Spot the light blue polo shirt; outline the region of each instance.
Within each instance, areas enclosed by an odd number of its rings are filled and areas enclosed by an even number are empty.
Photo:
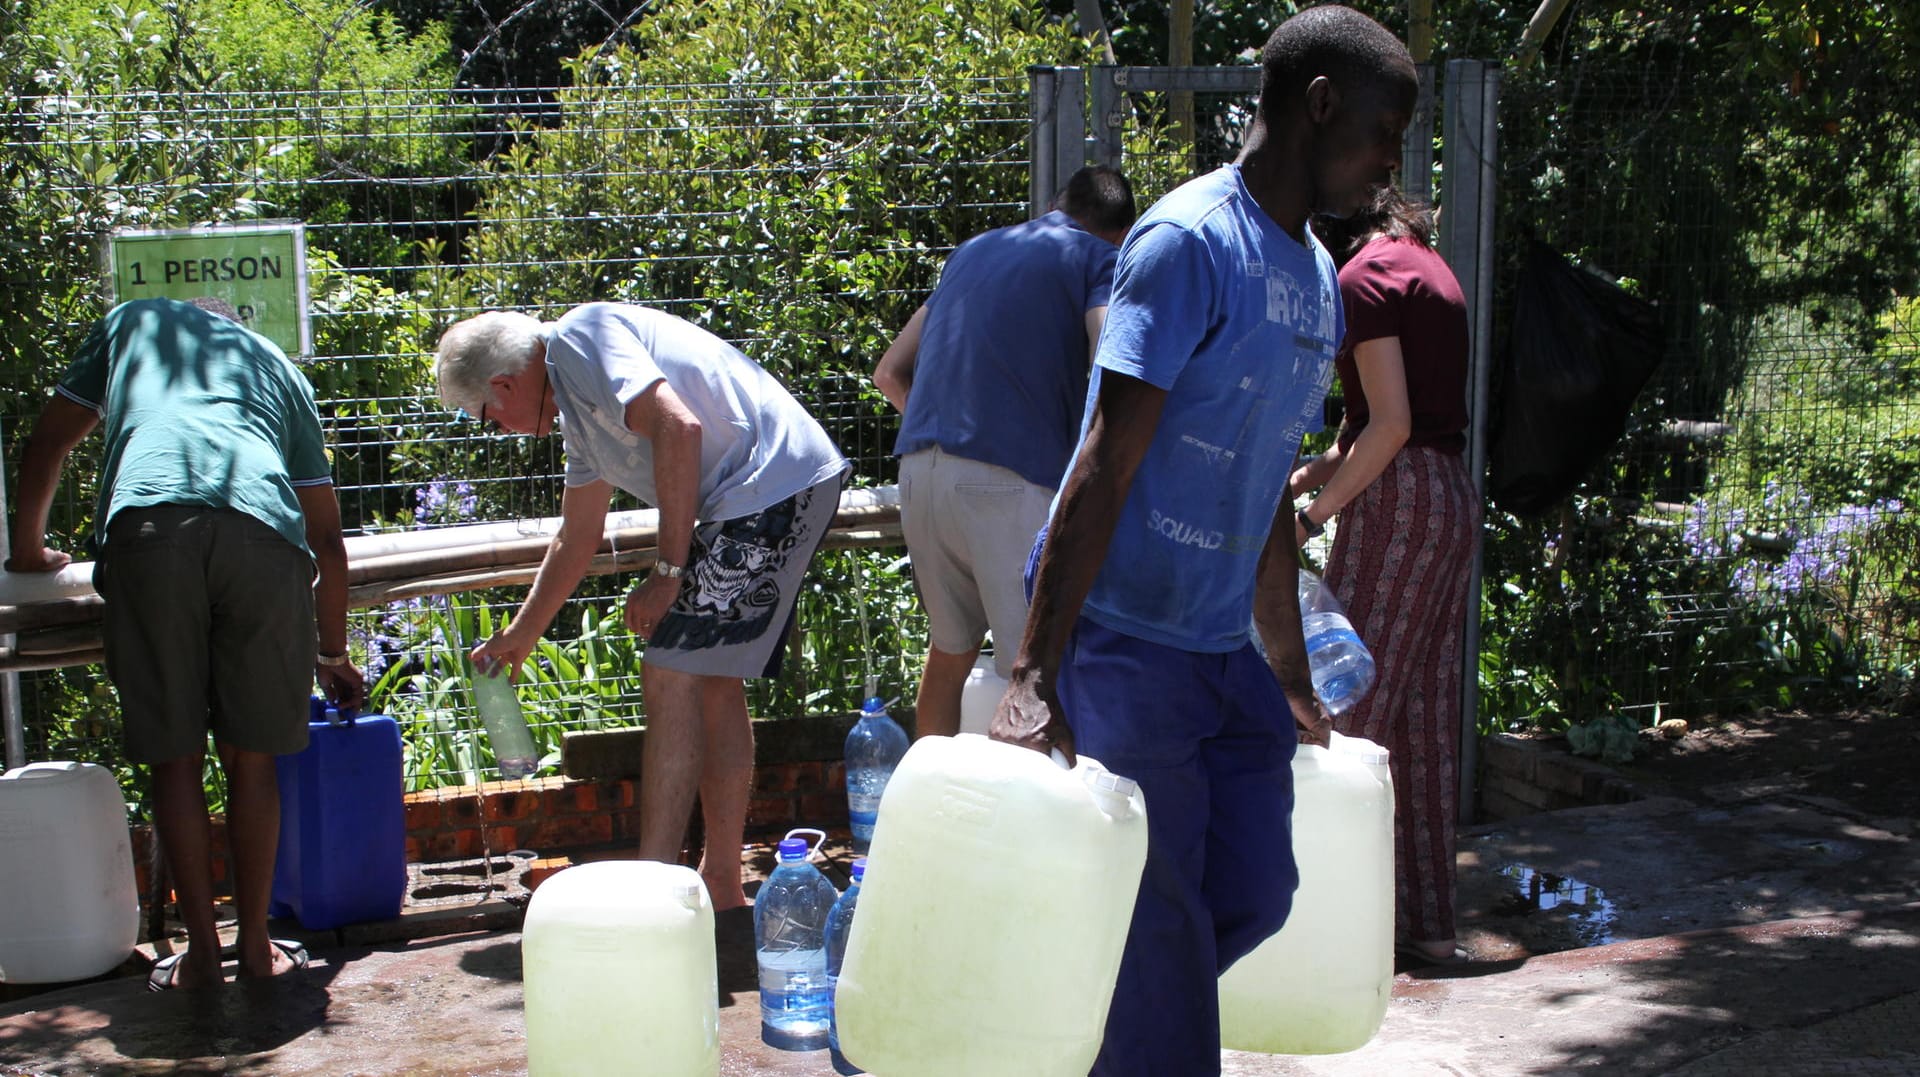
[[[549,327],[546,367],[561,420],[567,464],[565,483],[573,487],[603,480],[657,506],[651,441],[626,429],[625,406],[656,382],[664,381],[702,424],[697,516],[703,522],[750,516],[846,470],[849,466],[824,430],[778,381],[724,340],[689,322],[653,308],[627,304],[595,303],[572,309]]]
[[[1104,564],[1083,607],[1085,615],[1115,631],[1194,652],[1228,652],[1248,641],[1257,566],[1304,430],[1326,395],[1344,325],[1334,262],[1309,229],[1305,246],[1288,236],[1252,199],[1236,166],[1230,165],[1176,188],[1139,221],[1123,246],[1088,398],[1088,415],[1108,373],[1127,374],[1169,391],[1161,420],[1122,509]]]
[[[110,518],[124,509],[168,503],[232,508],[264,522],[294,546],[308,552],[304,517],[294,488],[332,484],[332,477],[311,385],[276,344],[234,322],[175,299],[154,299],[122,303],[93,325],[55,391],[103,416],[104,449],[94,533],[95,546],[104,544]]]

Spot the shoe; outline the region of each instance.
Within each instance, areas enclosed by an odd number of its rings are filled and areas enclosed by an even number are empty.
[[[1408,941],[1402,941],[1395,944],[1395,954],[1417,967],[1449,967],[1467,964],[1472,961],[1472,954],[1456,945],[1451,954],[1443,956],[1433,954],[1418,944]]]
[[[186,951],[180,951],[166,956],[157,960],[150,970],[146,985],[150,991],[161,992],[175,989],[174,974]]]

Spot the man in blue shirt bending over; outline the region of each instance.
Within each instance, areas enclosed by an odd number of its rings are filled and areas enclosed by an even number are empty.
[[[1306,226],[1310,213],[1352,213],[1392,176],[1417,89],[1408,51],[1376,22],[1346,7],[1307,8],[1278,27],[1264,48],[1261,102],[1238,162],[1178,187],[1139,221],[1122,249],[1080,442],[1035,555],[1031,616],[991,734],[1039,750],[1082,751],[1139,783],[1147,804],[1150,846],[1095,1074],[1194,1075],[1220,1072],[1217,975],[1284,924],[1297,882],[1289,838],[1296,725],[1323,741],[1330,723],[1313,698],[1297,606],[1297,553],[1286,477],[1309,415],[1321,405],[1344,328],[1334,263]],[[1248,625],[1257,627],[1272,663],[1259,658]]]
[[[962,689],[988,629],[993,632],[997,672],[1005,679],[1028,612],[1021,572],[1064,470],[1082,419],[1092,345],[1100,336],[1119,244],[1136,217],[1131,187],[1117,169],[1092,165],[1073,174],[1048,213],[1035,220],[978,234],[954,250],[931,297],[912,316],[875,368],[873,381],[904,416],[894,453],[901,457],[902,526],[929,623],[930,647],[915,707],[919,735],[952,735],[959,730]]]

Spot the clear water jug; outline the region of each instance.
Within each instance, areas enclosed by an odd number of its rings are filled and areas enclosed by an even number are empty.
[[[829,914],[826,931],[827,973],[830,992],[836,988],[838,977],[843,967],[846,949],[863,882],[867,858],[859,857],[851,864],[849,888],[838,898]],[[832,1061],[837,1073],[844,1075],[859,1074],[861,1070],[844,1057],[839,1048],[837,1019],[830,1024],[829,1041]]]
[[[962,686],[960,732],[986,735],[995,711],[1008,686],[1008,681],[998,673],[994,658],[991,654],[983,654],[976,661]]]
[[[1223,1048],[1274,1054],[1327,1054],[1357,1050],[1377,1032],[1388,1004],[1392,981],[1395,886],[1393,852],[1393,796],[1386,751],[1369,741],[1333,734],[1331,748],[1303,745],[1294,759],[1295,804],[1292,831],[1300,882],[1283,929],[1232,966],[1218,980]]]
[[[1147,850],[1146,805],[1136,786],[1083,755],[1071,772],[1036,752],[969,734],[919,739],[896,770],[876,833],[835,999],[841,1050],[853,1063],[875,1073],[934,1077],[1019,1074],[1023,1077],[1084,1076],[1097,1055]]]
[[[755,894],[754,919],[762,1024],[762,1041],[781,1050],[810,1051],[828,1048],[833,994],[827,976],[826,924],[840,891],[808,860],[826,834],[817,830],[795,829],[777,845],[777,865]],[[814,835],[814,845],[797,835]]]
[[[525,915],[521,942],[529,1075],[559,1077],[642,1072],[667,1077],[717,1074],[720,1060],[717,970],[713,911],[704,884],[691,868],[652,861],[600,861],[571,866],[551,876],[535,890]]]
[[[1314,691],[1329,714],[1342,714],[1352,709],[1373,685],[1376,673],[1373,657],[1353,628],[1340,603],[1319,575],[1303,570],[1299,574],[1299,606],[1302,614],[1304,639]]]
[[[501,777],[509,780],[523,778],[533,773],[538,768],[538,753],[525,719],[517,692],[504,666],[491,675],[476,672],[471,683],[476,709],[486,730]]]
[[[0,981],[15,983],[61,983],[91,978],[113,969],[131,954],[139,931],[139,903],[125,801],[110,770],[90,763],[40,762],[0,773],[0,911]]]
[[[844,754],[850,825],[854,850],[860,854],[867,851],[885,788],[894,770],[908,748],[909,740],[904,730],[888,714],[883,700],[876,695],[865,700],[860,717],[844,740]]]

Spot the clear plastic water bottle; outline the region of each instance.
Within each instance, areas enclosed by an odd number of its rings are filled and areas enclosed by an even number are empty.
[[[1314,691],[1329,714],[1338,715],[1350,710],[1373,685],[1376,674],[1375,663],[1368,649],[1355,632],[1340,603],[1319,575],[1303,570],[1299,573],[1299,603],[1303,620],[1303,632]]]
[[[505,779],[519,779],[537,770],[538,754],[508,671],[503,666],[490,676],[477,671],[471,685],[476,707],[489,738],[501,776]]]
[[[846,737],[844,752],[850,819],[854,850],[863,853],[868,849],[884,789],[894,770],[910,744],[904,730],[888,714],[883,700],[876,695],[866,699],[860,718]]]
[[[777,847],[777,865],[755,895],[754,920],[759,979],[763,1042],[779,1050],[814,1051],[829,1046],[832,1008],[832,991],[827,972],[826,928],[830,912],[840,895],[834,885],[808,860],[813,848],[802,835],[813,835],[822,842],[826,835],[819,830],[797,829],[789,832]]]
[[[845,956],[852,923],[868,858],[856,858],[851,867],[851,884],[835,903],[829,914],[826,931],[827,972],[830,989],[837,988],[837,981]],[[830,1023],[829,1037],[832,1062],[837,1073],[844,1075],[860,1074],[864,1072],[840,1053],[837,1018]]]

